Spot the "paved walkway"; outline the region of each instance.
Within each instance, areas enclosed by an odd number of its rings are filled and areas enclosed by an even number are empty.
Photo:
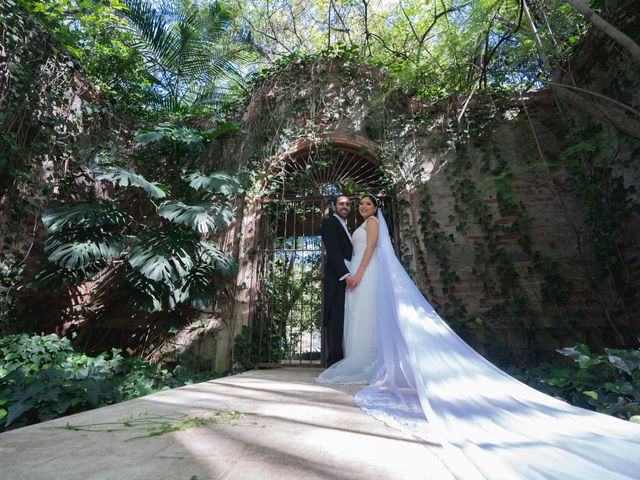
[[[451,475],[439,460],[439,447],[427,445],[372,418],[355,406],[351,395],[360,387],[317,385],[312,380],[320,371],[315,369],[290,368],[285,369],[253,371],[151,395],[126,402],[0,434],[0,476],[2,480],[38,479],[91,480],[165,480],[254,479],[259,480],[306,479],[452,479]],[[151,435],[159,428],[174,426],[190,418],[201,425],[159,435]],[[81,430],[65,429],[66,424]]]

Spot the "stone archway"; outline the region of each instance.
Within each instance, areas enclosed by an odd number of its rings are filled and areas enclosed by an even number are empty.
[[[320,223],[336,193],[347,193],[355,197],[364,191],[380,194],[384,186],[381,163],[377,155],[378,145],[363,137],[334,132],[319,139],[300,138],[290,143],[273,161],[273,185],[264,186],[271,193],[257,200],[254,214],[251,274],[245,276],[249,293],[243,317],[237,318],[239,332],[244,335],[243,350],[234,352],[235,360],[243,363],[272,365],[276,364],[320,366],[322,362],[322,340],[321,336],[322,300],[321,280],[323,273],[324,255],[320,235]],[[385,197],[385,207],[389,210],[391,219],[395,216],[395,207],[390,197]],[[355,207],[348,221],[354,228],[357,221]]]

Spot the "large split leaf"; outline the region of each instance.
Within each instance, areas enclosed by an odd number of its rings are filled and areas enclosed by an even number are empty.
[[[216,290],[211,282],[215,274],[215,269],[202,265],[193,269],[185,279],[183,285],[174,293],[174,301],[182,303],[188,302],[195,308],[203,309],[213,305],[216,298]]]
[[[70,205],[66,205],[46,210],[42,216],[42,220],[50,233],[58,232],[65,227],[76,227],[88,229],[99,227],[122,227],[130,224],[132,218],[129,214],[118,209],[114,203],[100,202],[94,203],[81,203]]]
[[[191,187],[195,189],[203,189],[211,193],[218,194],[231,195],[243,192],[243,187],[239,180],[235,177],[228,173],[223,171],[219,171],[208,175],[203,174],[199,172],[193,172],[184,176],[184,180],[188,182]]]
[[[183,126],[179,126],[169,122],[164,122],[156,125],[151,129],[143,130],[137,132],[135,138],[136,142],[141,146],[145,146],[152,143],[167,141],[173,143],[179,143],[188,147],[204,147],[206,140],[202,132]]]
[[[189,205],[176,201],[174,202],[165,202],[158,210],[158,214],[164,218],[173,222],[186,225],[201,233],[206,233],[215,230],[216,226],[214,218],[209,215],[211,208],[211,204],[207,202],[194,205]]]
[[[237,266],[235,259],[231,256],[225,253],[214,243],[210,241],[203,240],[198,243],[197,246],[199,261],[212,268],[221,275],[226,276],[233,274]]]
[[[45,250],[48,254],[48,260],[63,268],[72,269],[84,269],[102,260],[106,260],[119,256],[125,246],[120,235],[100,230],[90,231],[69,228],[61,232],[57,232],[49,236],[45,242]]]
[[[139,244],[128,253],[129,264],[142,275],[151,280],[155,281],[174,282],[188,273],[194,265],[193,255],[195,239],[192,234],[186,233],[181,228],[166,228],[164,229],[152,229],[141,236]]]
[[[128,299],[133,306],[141,310],[149,312],[158,312],[163,310],[163,298],[167,289],[161,282],[154,281],[144,276],[136,270],[131,270],[125,276],[127,283],[131,287],[128,292]]]
[[[173,222],[185,225],[200,233],[206,233],[215,231],[218,228],[228,225],[232,218],[232,213],[228,206],[213,204],[210,202],[204,202],[194,205],[189,205],[176,201],[166,202],[158,208],[158,214],[164,218]]]
[[[127,187],[131,186],[143,189],[147,194],[153,198],[165,198],[167,195],[167,188],[165,185],[155,182],[151,182],[147,180],[141,175],[135,173],[122,168],[113,168],[109,169],[97,168],[95,170],[97,180],[106,181],[122,187]]]

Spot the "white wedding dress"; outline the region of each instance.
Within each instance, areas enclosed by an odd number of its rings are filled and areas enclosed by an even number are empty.
[[[377,323],[377,358],[376,369],[369,385],[355,395],[356,403],[367,412],[390,424],[411,432],[418,437],[442,445],[443,458],[457,478],[499,480],[524,479],[625,480],[640,479],[640,425],[573,406],[528,387],[491,364],[458,337],[423,297],[395,256],[384,217],[379,211],[380,231],[375,253],[375,271],[366,272],[367,281],[373,282],[349,308],[344,321],[355,323],[345,328],[351,338],[368,335],[373,323]],[[359,376],[353,368],[360,366],[362,379],[369,376],[369,363],[355,358],[343,378],[339,363],[325,371],[330,384]],[[358,313],[358,308],[374,313],[373,318]],[[346,351],[345,365],[351,354]],[[363,333],[350,330],[364,329]]]
[[[378,261],[377,256],[373,255],[357,288],[352,291],[347,290],[345,301],[344,339],[343,343],[344,359],[336,363],[322,373],[315,381],[321,383],[346,384],[368,384],[375,370],[377,358],[377,347],[376,296],[378,279]],[[366,249],[367,243],[366,223],[362,223],[352,234],[353,252],[350,268],[352,274],[356,273]],[[368,221],[376,221],[375,218]]]

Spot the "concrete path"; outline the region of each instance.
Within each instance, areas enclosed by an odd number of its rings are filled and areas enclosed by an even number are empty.
[[[126,402],[0,434],[0,479],[128,480],[291,479],[449,479],[454,478],[439,460],[440,448],[425,444],[372,418],[355,406],[352,396],[359,386],[329,386],[312,383],[318,369],[284,369],[253,371],[151,395]],[[159,435],[150,435],[165,423],[165,429],[179,423],[190,428]],[[193,419],[202,426],[184,425],[185,419]],[[65,429],[66,424],[81,430]]]

